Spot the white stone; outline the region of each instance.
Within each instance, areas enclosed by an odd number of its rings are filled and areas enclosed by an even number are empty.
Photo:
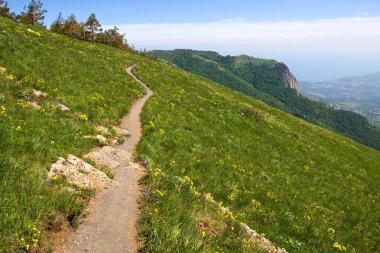
[[[116,135],[121,136],[128,136],[130,135],[128,130],[114,126],[112,126],[112,129],[115,131]]]
[[[69,111],[70,109],[64,105],[60,103],[57,103],[57,107],[62,111]]]
[[[86,155],[85,154],[85,158],[91,159],[93,161],[98,165],[105,166],[111,169],[115,169],[120,166],[120,162],[118,161],[125,162],[129,162],[130,158],[130,156],[128,152],[121,150],[116,149],[109,146],[105,146],[97,150],[93,151]]]
[[[99,189],[106,188],[111,185],[116,184],[114,181],[108,178],[106,174],[98,170],[89,164],[85,162],[79,158],[72,155],[68,155],[67,159],[60,157],[57,162],[52,165],[48,174],[49,180],[55,176],[60,177],[65,177],[72,184],[78,187],[83,188],[92,188]]]

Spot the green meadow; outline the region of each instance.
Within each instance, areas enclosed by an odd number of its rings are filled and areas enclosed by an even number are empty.
[[[44,245],[46,235],[54,224],[66,219],[74,227],[78,225],[78,217],[94,191],[80,188],[75,194],[61,189],[69,184],[64,179],[46,180],[48,168],[58,157],[70,154],[81,156],[98,144],[93,140],[82,137],[96,133],[95,127],[100,124],[107,126],[117,123],[143,91],[124,71],[127,65],[137,62],[136,75],[154,90],[155,94],[146,104],[142,117],[144,134],[135,157],[147,166],[147,174],[140,180],[143,185],[141,217],[139,225],[142,252],[260,252],[259,247],[247,239],[238,222],[243,222],[289,252],[379,252],[380,222],[380,153],[344,137],[291,116],[250,97],[223,87],[209,80],[147,58],[111,47],[75,40],[34,27],[15,23],[0,17],[0,247],[0,251],[28,251],[31,244]],[[33,88],[49,94],[40,101],[41,109],[32,108],[28,102],[33,100]],[[206,193],[218,203],[232,211],[229,215],[224,214],[215,206],[203,200]],[[71,109],[64,113],[56,107],[59,102]]]
[[[149,101],[143,113],[144,135],[139,147],[138,157],[146,162],[151,169],[144,180],[151,194],[144,202],[142,221],[144,234],[147,238],[146,251],[163,252],[167,249],[183,248],[187,252],[253,252],[245,246],[244,238],[229,217],[220,216],[215,208],[204,203],[203,195],[209,193],[217,202],[221,202],[234,213],[233,222],[242,221],[290,252],[379,252],[380,225],[379,184],[380,153],[332,132],[298,119],[258,101],[227,89],[208,80],[162,64],[143,64],[136,74],[156,92],[154,97]],[[209,223],[205,238],[197,228],[204,223]],[[224,222],[227,226],[216,225],[215,232],[212,223]],[[233,226],[234,230],[226,234],[226,228]],[[194,185],[189,184],[189,177]]]
[[[95,127],[99,124],[117,124],[120,117],[125,114],[133,101],[142,94],[142,88],[135,83],[126,75],[124,70],[132,56],[111,47],[84,43],[31,26],[16,23],[7,19],[0,18],[0,156],[0,250],[10,251],[25,250],[33,244],[35,240],[44,240],[44,231],[48,231],[52,225],[67,220],[75,226],[82,209],[88,201],[92,191],[85,189],[72,194],[62,190],[67,184],[66,180],[46,181],[47,173],[50,166],[58,157],[70,154],[80,156],[97,145],[96,141],[82,137],[96,133]],[[34,99],[33,89],[47,93],[47,97]],[[63,112],[58,108],[58,103],[65,104],[71,111]],[[29,103],[34,100],[39,100],[41,108],[35,109]],[[33,237],[30,228],[40,231],[37,237]]]

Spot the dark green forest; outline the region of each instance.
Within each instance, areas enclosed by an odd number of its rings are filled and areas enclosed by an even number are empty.
[[[356,113],[343,110],[337,110],[325,104],[313,101],[299,94],[296,90],[286,87],[284,82],[282,72],[287,69],[287,65],[272,60],[260,59],[247,56],[223,56],[215,52],[187,50],[178,49],[173,51],[167,51],[157,50],[150,52],[155,56],[188,71],[205,77],[221,84],[231,89],[239,91],[255,98],[259,99],[268,104],[307,121],[347,136],[361,143],[374,148],[380,151],[380,128],[369,123],[366,118]]]

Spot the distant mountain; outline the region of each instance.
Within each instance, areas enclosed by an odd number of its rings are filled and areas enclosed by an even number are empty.
[[[367,117],[370,121],[380,125],[380,72],[369,74],[362,76],[341,78],[325,82],[300,82],[301,93],[316,100],[331,104],[335,108],[349,110],[359,113]]]
[[[331,106],[315,101],[309,99],[300,94],[298,84],[296,79],[285,64],[272,60],[256,58],[244,55],[238,56],[222,56],[216,52],[178,49],[172,51],[156,50],[149,52],[157,57],[175,65],[185,70],[205,77],[232,89],[239,91],[295,116],[315,124],[345,135],[361,143],[375,148],[380,150],[380,129],[368,122],[366,118],[356,113],[343,110],[335,110]]]

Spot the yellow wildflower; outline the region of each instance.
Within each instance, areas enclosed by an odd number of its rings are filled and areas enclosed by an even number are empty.
[[[328,229],[328,234],[331,236],[335,235],[335,229],[331,228]]]
[[[86,114],[82,114],[78,117],[81,117],[79,118],[85,121],[88,121],[88,116]]]
[[[2,116],[6,115],[6,108],[3,104],[1,107],[0,105],[0,116]]]
[[[339,242],[334,242],[332,246],[333,248],[339,251],[346,251],[346,247],[345,246],[338,243]]]
[[[155,193],[156,193],[162,197],[163,195],[164,197],[164,193],[157,189],[156,191],[155,189]]]
[[[7,75],[6,78],[6,79],[11,81],[15,79],[15,76],[10,74],[11,75]]]

